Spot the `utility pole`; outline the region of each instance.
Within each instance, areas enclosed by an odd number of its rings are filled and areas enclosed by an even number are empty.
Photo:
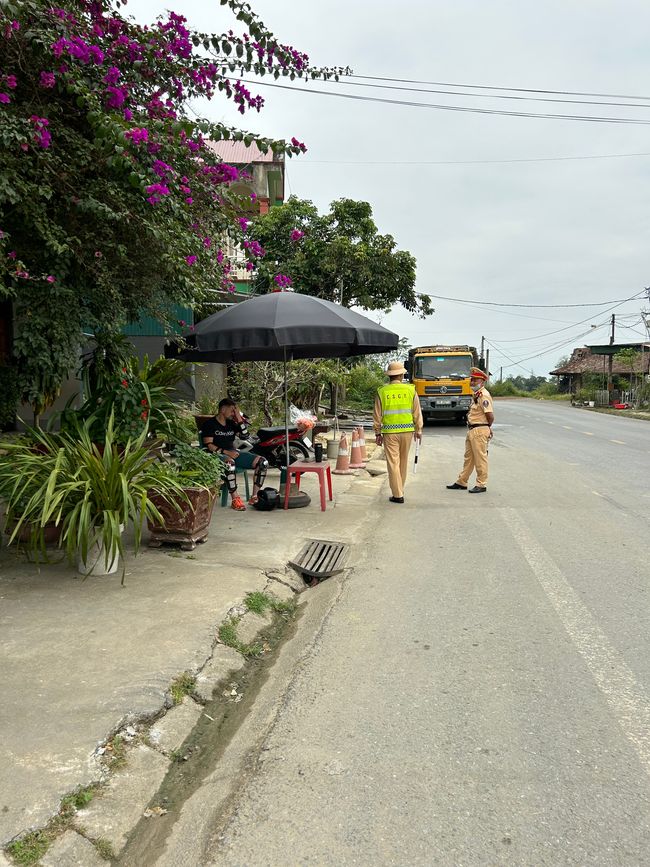
[[[611,402],[612,382],[613,358],[613,353],[610,353],[608,357],[608,364],[607,387],[609,403]],[[611,321],[611,330],[609,342],[610,346],[614,344],[615,336],[615,314],[612,314]]]
[[[500,382],[502,382],[502,374],[503,368],[504,367],[500,366],[499,381]]]
[[[485,366],[485,371],[488,376],[488,380],[489,378],[489,358],[490,352],[489,347],[486,351]]]
[[[484,366],[484,348],[485,338],[483,335],[481,338],[480,359],[480,364]]]

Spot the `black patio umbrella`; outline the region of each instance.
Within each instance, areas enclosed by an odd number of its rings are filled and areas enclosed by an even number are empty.
[[[398,349],[399,336],[357,312],[325,300],[289,291],[272,293],[255,297],[231,306],[213,314],[199,323],[188,341],[188,347],[176,355],[185,361],[206,362],[231,362],[261,360],[284,361],[285,425],[287,429],[287,461],[289,455],[286,363],[292,359],[345,357],[388,352]]]

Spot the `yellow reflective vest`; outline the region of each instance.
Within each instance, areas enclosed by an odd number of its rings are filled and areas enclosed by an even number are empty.
[[[378,392],[382,409],[382,420],[381,433],[389,433],[414,432],[415,428],[412,410],[416,392],[414,385],[407,383],[389,383],[379,388]]]

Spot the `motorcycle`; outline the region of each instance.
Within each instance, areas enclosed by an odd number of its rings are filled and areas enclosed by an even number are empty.
[[[272,427],[260,428],[255,436],[249,440],[240,442],[235,448],[252,452],[265,458],[271,467],[280,468],[286,466],[286,428],[282,427]],[[310,455],[311,442],[306,435],[306,428],[291,425],[288,429],[289,433],[289,463],[308,459]]]

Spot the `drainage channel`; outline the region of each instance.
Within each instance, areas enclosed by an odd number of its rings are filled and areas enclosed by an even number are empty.
[[[186,801],[200,788],[204,781],[217,767],[229,743],[250,710],[258,693],[268,678],[277,655],[275,651],[294,635],[304,610],[301,605],[290,621],[280,615],[276,615],[274,622],[258,639],[270,648],[263,657],[251,659],[243,669],[221,682],[215,690],[213,698],[205,705],[199,721],[180,749],[161,786],[149,805],[154,814],[151,818],[140,818],[120,856],[111,863],[123,867],[152,867],[163,853],[167,839]],[[233,688],[241,699],[235,702],[232,697],[224,697],[223,691],[232,692]]]

